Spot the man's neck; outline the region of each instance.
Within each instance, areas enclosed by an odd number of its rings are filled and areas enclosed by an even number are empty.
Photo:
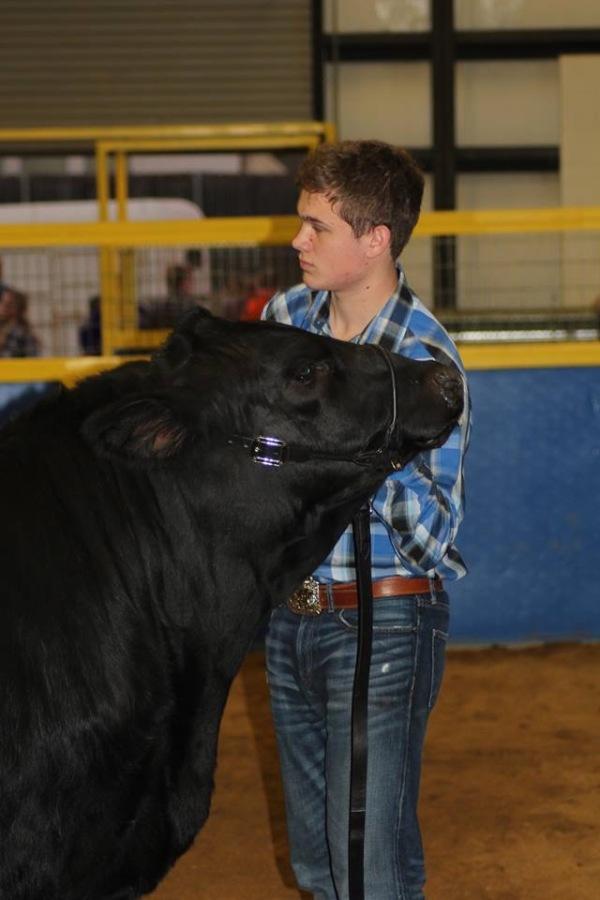
[[[383,307],[397,288],[398,275],[394,263],[384,269],[372,272],[359,283],[341,291],[331,291],[329,322],[332,335],[340,340],[350,340],[361,333],[372,319]]]

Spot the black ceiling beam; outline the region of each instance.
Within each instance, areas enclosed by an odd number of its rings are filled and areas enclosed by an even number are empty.
[[[490,172],[558,172],[560,164],[559,148],[555,146],[509,146],[505,147],[460,147],[456,149],[456,168],[459,173]]]
[[[434,179],[434,209],[451,210],[455,208],[455,92],[454,76],[455,72],[454,7],[452,0],[431,0],[432,31],[431,36],[432,74],[432,99],[431,103],[432,125],[432,142],[436,152],[433,159]]]
[[[553,59],[563,54],[600,53],[600,29],[526,29],[522,30],[479,31],[460,31],[456,32],[457,56],[460,60]]]
[[[425,60],[429,60],[431,55],[431,39],[428,32],[402,33],[347,33],[335,35],[323,34],[323,44],[326,61],[355,62]]]
[[[469,173],[502,172],[559,172],[559,148],[555,146],[482,146],[480,147],[456,147],[455,152],[455,171],[460,174]],[[435,153],[431,148],[416,147],[407,149],[426,173],[433,171]]]
[[[600,29],[526,29],[522,30],[482,31],[455,31],[455,60],[552,59],[566,53],[600,53]],[[370,62],[430,60],[432,55],[432,41],[430,32],[394,33],[347,33],[335,35],[323,35],[323,48],[326,61],[353,62]]]

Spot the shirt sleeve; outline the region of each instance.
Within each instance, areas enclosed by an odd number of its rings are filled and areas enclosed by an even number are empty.
[[[286,292],[280,291],[273,295],[263,308],[261,315],[261,319],[267,321],[276,321],[288,324],[293,324],[287,302]]]
[[[463,470],[464,456],[468,443],[470,427],[470,408],[467,390],[465,386],[465,409],[460,420],[442,447],[418,455],[400,471],[389,476],[372,500],[373,513],[385,524],[393,547],[405,568],[413,574],[433,577],[437,566],[450,550],[464,513],[464,477]]]

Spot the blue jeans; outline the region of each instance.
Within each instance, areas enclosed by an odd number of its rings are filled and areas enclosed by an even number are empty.
[[[300,887],[313,893],[315,900],[348,900],[347,850],[348,840],[351,700],[356,656],[357,611],[349,610],[327,611],[318,616],[296,615],[283,606],[273,611],[266,640],[268,678],[283,779],[292,867]],[[443,674],[449,615],[447,594],[439,593],[375,599],[369,697],[367,803],[365,833],[365,900],[420,900],[425,879],[422,843],[417,815],[421,757],[429,713],[437,698]]]

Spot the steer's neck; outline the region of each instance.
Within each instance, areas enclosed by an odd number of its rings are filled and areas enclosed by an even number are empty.
[[[282,507],[274,497],[274,514],[265,520],[262,534],[254,533],[256,545],[253,560],[262,559],[261,574],[271,605],[282,603],[308,575],[312,574],[333,547],[364,501],[376,488],[381,479],[374,479],[373,473],[365,472],[361,485],[356,485],[356,470],[353,469],[352,490],[348,488],[348,477],[343,464],[330,465],[331,471],[324,476],[321,463],[318,481],[309,477],[310,466],[296,467],[295,478],[290,479],[286,496],[297,498],[293,503],[288,500],[287,515],[282,515]],[[305,469],[306,474],[301,478],[299,468]]]
[[[225,454],[211,454],[211,459],[204,458],[202,478],[203,487],[196,510],[200,523],[204,521],[202,546],[197,551],[204,557],[203,572],[234,570],[240,592],[275,605],[282,603],[325,558],[364,500],[374,492],[383,477],[367,470],[358,473],[355,464],[335,461],[325,462],[286,463],[280,468],[268,467],[254,463],[240,450]]]

